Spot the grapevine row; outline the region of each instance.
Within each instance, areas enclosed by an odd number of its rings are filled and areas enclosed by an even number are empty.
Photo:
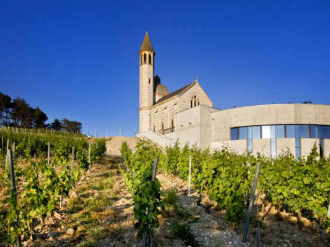
[[[301,228],[301,217],[303,216],[316,223],[323,231],[330,226],[330,220],[327,214],[330,201],[330,158],[320,158],[316,146],[312,150],[306,159],[296,159],[290,152],[286,152],[278,157],[274,158],[264,157],[259,155],[256,157],[250,154],[242,155],[232,152],[225,148],[212,153],[208,150],[202,150],[195,147],[189,148],[187,145],[180,149],[178,141],[174,146],[166,148],[162,164],[162,168],[168,172],[175,174],[186,180],[188,175],[189,163],[189,156],[192,155],[192,182],[197,190],[200,194],[205,193],[218,203],[219,208],[225,210],[226,219],[235,223],[238,223],[245,219],[245,208],[248,196],[250,194],[257,162],[261,165],[259,178],[258,193],[264,204],[273,206],[278,210],[283,209],[297,216],[299,225]]]
[[[159,226],[158,217],[161,208],[164,209],[165,205],[161,198],[160,188],[161,186],[159,180],[156,178],[153,179],[153,167],[156,158],[161,157],[161,150],[146,140],[139,140],[137,144],[135,153],[133,154],[131,148],[130,150],[126,142],[122,143],[121,151],[126,167],[125,171],[123,171],[125,178],[126,185],[130,190],[133,196],[134,210],[134,216],[136,221],[135,225],[138,229],[140,234],[145,239],[153,234],[153,230]]]
[[[96,140],[90,145],[86,139],[73,137],[16,133],[5,131],[0,131],[0,136],[2,144],[1,151],[9,149],[14,150],[15,164],[15,179],[18,186],[17,193],[13,195],[10,184],[9,169],[6,161],[5,152],[0,155],[0,189],[1,193],[0,204],[0,233],[1,239],[5,239],[7,243],[14,244],[18,236],[26,239],[35,235],[37,225],[42,224],[45,218],[53,213],[62,198],[68,195],[70,191],[80,179],[82,173],[90,167],[88,160],[88,153],[90,153],[90,163],[96,163],[101,159],[105,151],[105,140]],[[49,143],[51,156],[50,163],[47,159],[48,143]],[[19,224],[17,224],[17,214],[19,217]],[[72,161],[77,159],[77,165]]]
[[[265,157],[260,155],[256,156],[249,154],[239,154],[231,151],[227,148],[212,152],[208,149],[204,150],[186,145],[181,149],[178,142],[162,151],[148,142],[140,140],[134,155],[125,143],[121,150],[127,169],[124,173],[127,185],[133,195],[135,219],[137,220],[137,225],[142,233],[146,230],[144,222],[152,223],[146,216],[145,208],[151,203],[154,205],[155,227],[157,227],[156,217],[159,212],[157,208],[161,203],[160,198],[152,195],[159,193],[158,180],[154,188],[150,183],[153,157],[158,157],[160,168],[168,173],[177,175],[184,180],[188,180],[189,168],[189,156],[192,156],[192,163],[191,180],[196,190],[200,195],[206,194],[217,203],[219,210],[225,210],[225,219],[237,225],[245,219],[245,212],[252,186],[257,164],[261,164],[257,190],[259,197],[264,206],[275,207],[278,211],[283,210],[297,216],[299,228],[303,225],[300,218],[305,217],[316,224],[324,233],[330,225],[329,213],[330,193],[330,158],[320,158],[315,145],[310,154],[304,159],[297,159],[289,152],[285,152],[276,158]]]

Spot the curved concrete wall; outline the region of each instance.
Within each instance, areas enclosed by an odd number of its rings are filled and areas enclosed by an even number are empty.
[[[230,128],[235,127],[259,125],[291,124],[309,124],[330,125],[330,105],[299,104],[283,104],[279,105],[273,104],[275,105],[263,105],[235,108],[211,113],[212,125],[213,129],[212,142],[225,141],[230,140]]]

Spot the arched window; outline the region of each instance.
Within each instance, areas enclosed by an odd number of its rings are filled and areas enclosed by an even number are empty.
[[[144,63],[146,63],[147,58],[145,52],[144,55]]]
[[[191,108],[195,107],[201,104],[200,103],[200,102],[196,95],[194,95],[191,100]]]
[[[151,64],[151,54],[149,54],[149,64]]]

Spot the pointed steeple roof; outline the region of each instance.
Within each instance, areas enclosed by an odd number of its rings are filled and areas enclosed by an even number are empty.
[[[143,42],[141,46],[140,51],[149,51],[154,52],[150,39],[148,33],[148,32],[147,30],[143,41]]]

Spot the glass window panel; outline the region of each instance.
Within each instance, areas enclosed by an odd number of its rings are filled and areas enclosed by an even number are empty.
[[[308,125],[299,125],[299,136],[297,137],[302,138],[307,138],[309,137],[308,132]]]
[[[264,139],[271,138],[271,127],[269,126],[262,126],[262,138]]]
[[[247,139],[247,127],[240,127],[239,130],[239,139]]]
[[[330,126],[323,126],[323,138],[330,139]]]
[[[252,129],[252,133],[253,139],[260,139],[261,137],[261,130],[260,126],[253,126]]]
[[[289,138],[295,138],[295,125],[286,125],[286,137]]]
[[[238,140],[238,128],[232,128],[231,131],[231,140]]]
[[[323,138],[323,126],[313,125],[311,125],[311,138]]]
[[[275,129],[276,138],[285,138],[285,136],[284,125],[277,125],[276,124]]]
[[[248,127],[248,139],[252,139],[252,127]]]
[[[252,152],[253,150],[253,143],[252,139],[248,139],[247,143],[248,147],[248,152]]]
[[[276,138],[276,131],[275,126],[270,126],[271,132],[271,138]]]
[[[295,141],[295,145],[296,143],[295,147],[296,153],[296,157],[301,157],[301,140],[300,138],[296,138]]]
[[[271,156],[275,158],[277,156],[276,149],[276,139],[271,139]]]
[[[320,126],[322,125],[318,126],[319,139],[320,138],[324,138],[324,126]]]
[[[318,138],[318,129],[316,125],[311,125],[311,138]]]

